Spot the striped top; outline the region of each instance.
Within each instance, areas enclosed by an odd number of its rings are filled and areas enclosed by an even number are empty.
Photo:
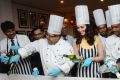
[[[95,57],[98,55],[97,50],[97,44],[100,42],[97,36],[95,36],[95,40],[94,45],[90,45],[88,44],[86,39],[84,37],[82,40],[80,46],[80,54],[78,54],[84,58],[84,59],[88,58]],[[89,67],[81,67],[81,63],[79,63],[78,68],[77,76],[80,77],[89,77],[93,78],[93,77],[97,78],[100,77],[98,78],[102,77],[101,74],[98,73],[100,64],[98,63],[100,62],[92,62]]]

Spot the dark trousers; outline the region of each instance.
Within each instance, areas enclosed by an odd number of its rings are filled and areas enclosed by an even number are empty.
[[[40,75],[44,75],[43,69],[41,61],[40,55],[37,51],[37,53],[35,53],[30,56],[30,60],[32,69],[35,67],[37,67],[40,73]]]
[[[7,73],[9,71],[10,65],[2,63],[0,63],[0,73]]]

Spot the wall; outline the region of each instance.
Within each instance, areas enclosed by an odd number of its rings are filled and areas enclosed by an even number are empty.
[[[50,14],[54,14],[63,15],[63,14],[55,12],[49,11],[40,10],[38,9],[27,6],[15,3],[14,2],[12,8],[13,6],[13,19],[16,26],[16,29],[19,30],[23,30],[27,31],[32,29],[28,28],[26,29],[22,28],[19,28],[18,20],[18,16],[17,9],[20,9],[29,11],[39,13],[43,13],[47,14],[45,13]]]
[[[3,21],[8,20],[13,21],[12,10],[12,5],[11,0],[0,0],[0,25]],[[5,37],[5,36],[1,30],[0,28],[0,40]]]
[[[0,25],[1,23],[2,22],[6,20],[9,20],[14,22],[16,27],[16,30],[30,31],[32,29],[28,28],[27,29],[21,28],[19,28],[18,20],[18,16],[17,9],[27,10],[28,11],[32,11],[38,13],[44,13],[51,14],[55,14],[63,16],[64,14],[56,12],[51,11],[47,11],[34,8],[33,8],[29,6],[22,5],[17,3],[11,2],[11,0],[0,0]],[[73,35],[72,29],[74,28],[68,27],[68,30],[69,34]],[[0,40],[6,36],[2,33],[2,32],[0,28]]]
[[[64,14],[56,12],[51,11],[47,11],[34,8],[33,8],[29,6],[21,5],[22,4],[13,3],[13,7],[12,5],[13,9],[13,19],[15,23],[17,31],[18,30],[30,31],[31,29],[30,28],[26,29],[19,28],[18,19],[17,9],[21,9],[34,12],[39,13],[44,13],[51,14],[55,14],[63,16]],[[72,35],[73,35],[73,28],[69,27],[68,28],[68,33]]]

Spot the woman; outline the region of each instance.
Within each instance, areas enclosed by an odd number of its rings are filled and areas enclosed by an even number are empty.
[[[79,59],[80,56],[84,58],[84,61],[83,62],[78,64],[77,76],[80,77],[97,77],[95,78],[99,77],[100,79],[101,75],[99,72],[99,66],[100,66],[99,62],[103,60],[104,56],[103,55],[103,48],[100,40],[95,34],[95,32],[93,26],[88,25],[90,24],[89,19],[88,9],[86,5],[79,5],[81,6],[76,6],[75,9],[76,16],[77,26],[77,30],[79,34],[78,35],[76,39],[73,44],[73,47],[76,55]]]

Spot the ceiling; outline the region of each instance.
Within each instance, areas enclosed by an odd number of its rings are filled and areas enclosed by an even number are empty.
[[[85,4],[83,5],[88,5],[89,11],[91,12],[95,9],[101,8],[105,10],[106,10],[108,5],[116,4],[120,4],[120,0],[104,0],[104,2],[102,2],[99,0],[64,0],[64,4],[60,4],[60,0],[12,0],[13,2],[24,5],[29,6],[35,8],[41,9],[42,10],[51,11],[55,11],[66,14],[74,14],[74,8],[76,5]]]

